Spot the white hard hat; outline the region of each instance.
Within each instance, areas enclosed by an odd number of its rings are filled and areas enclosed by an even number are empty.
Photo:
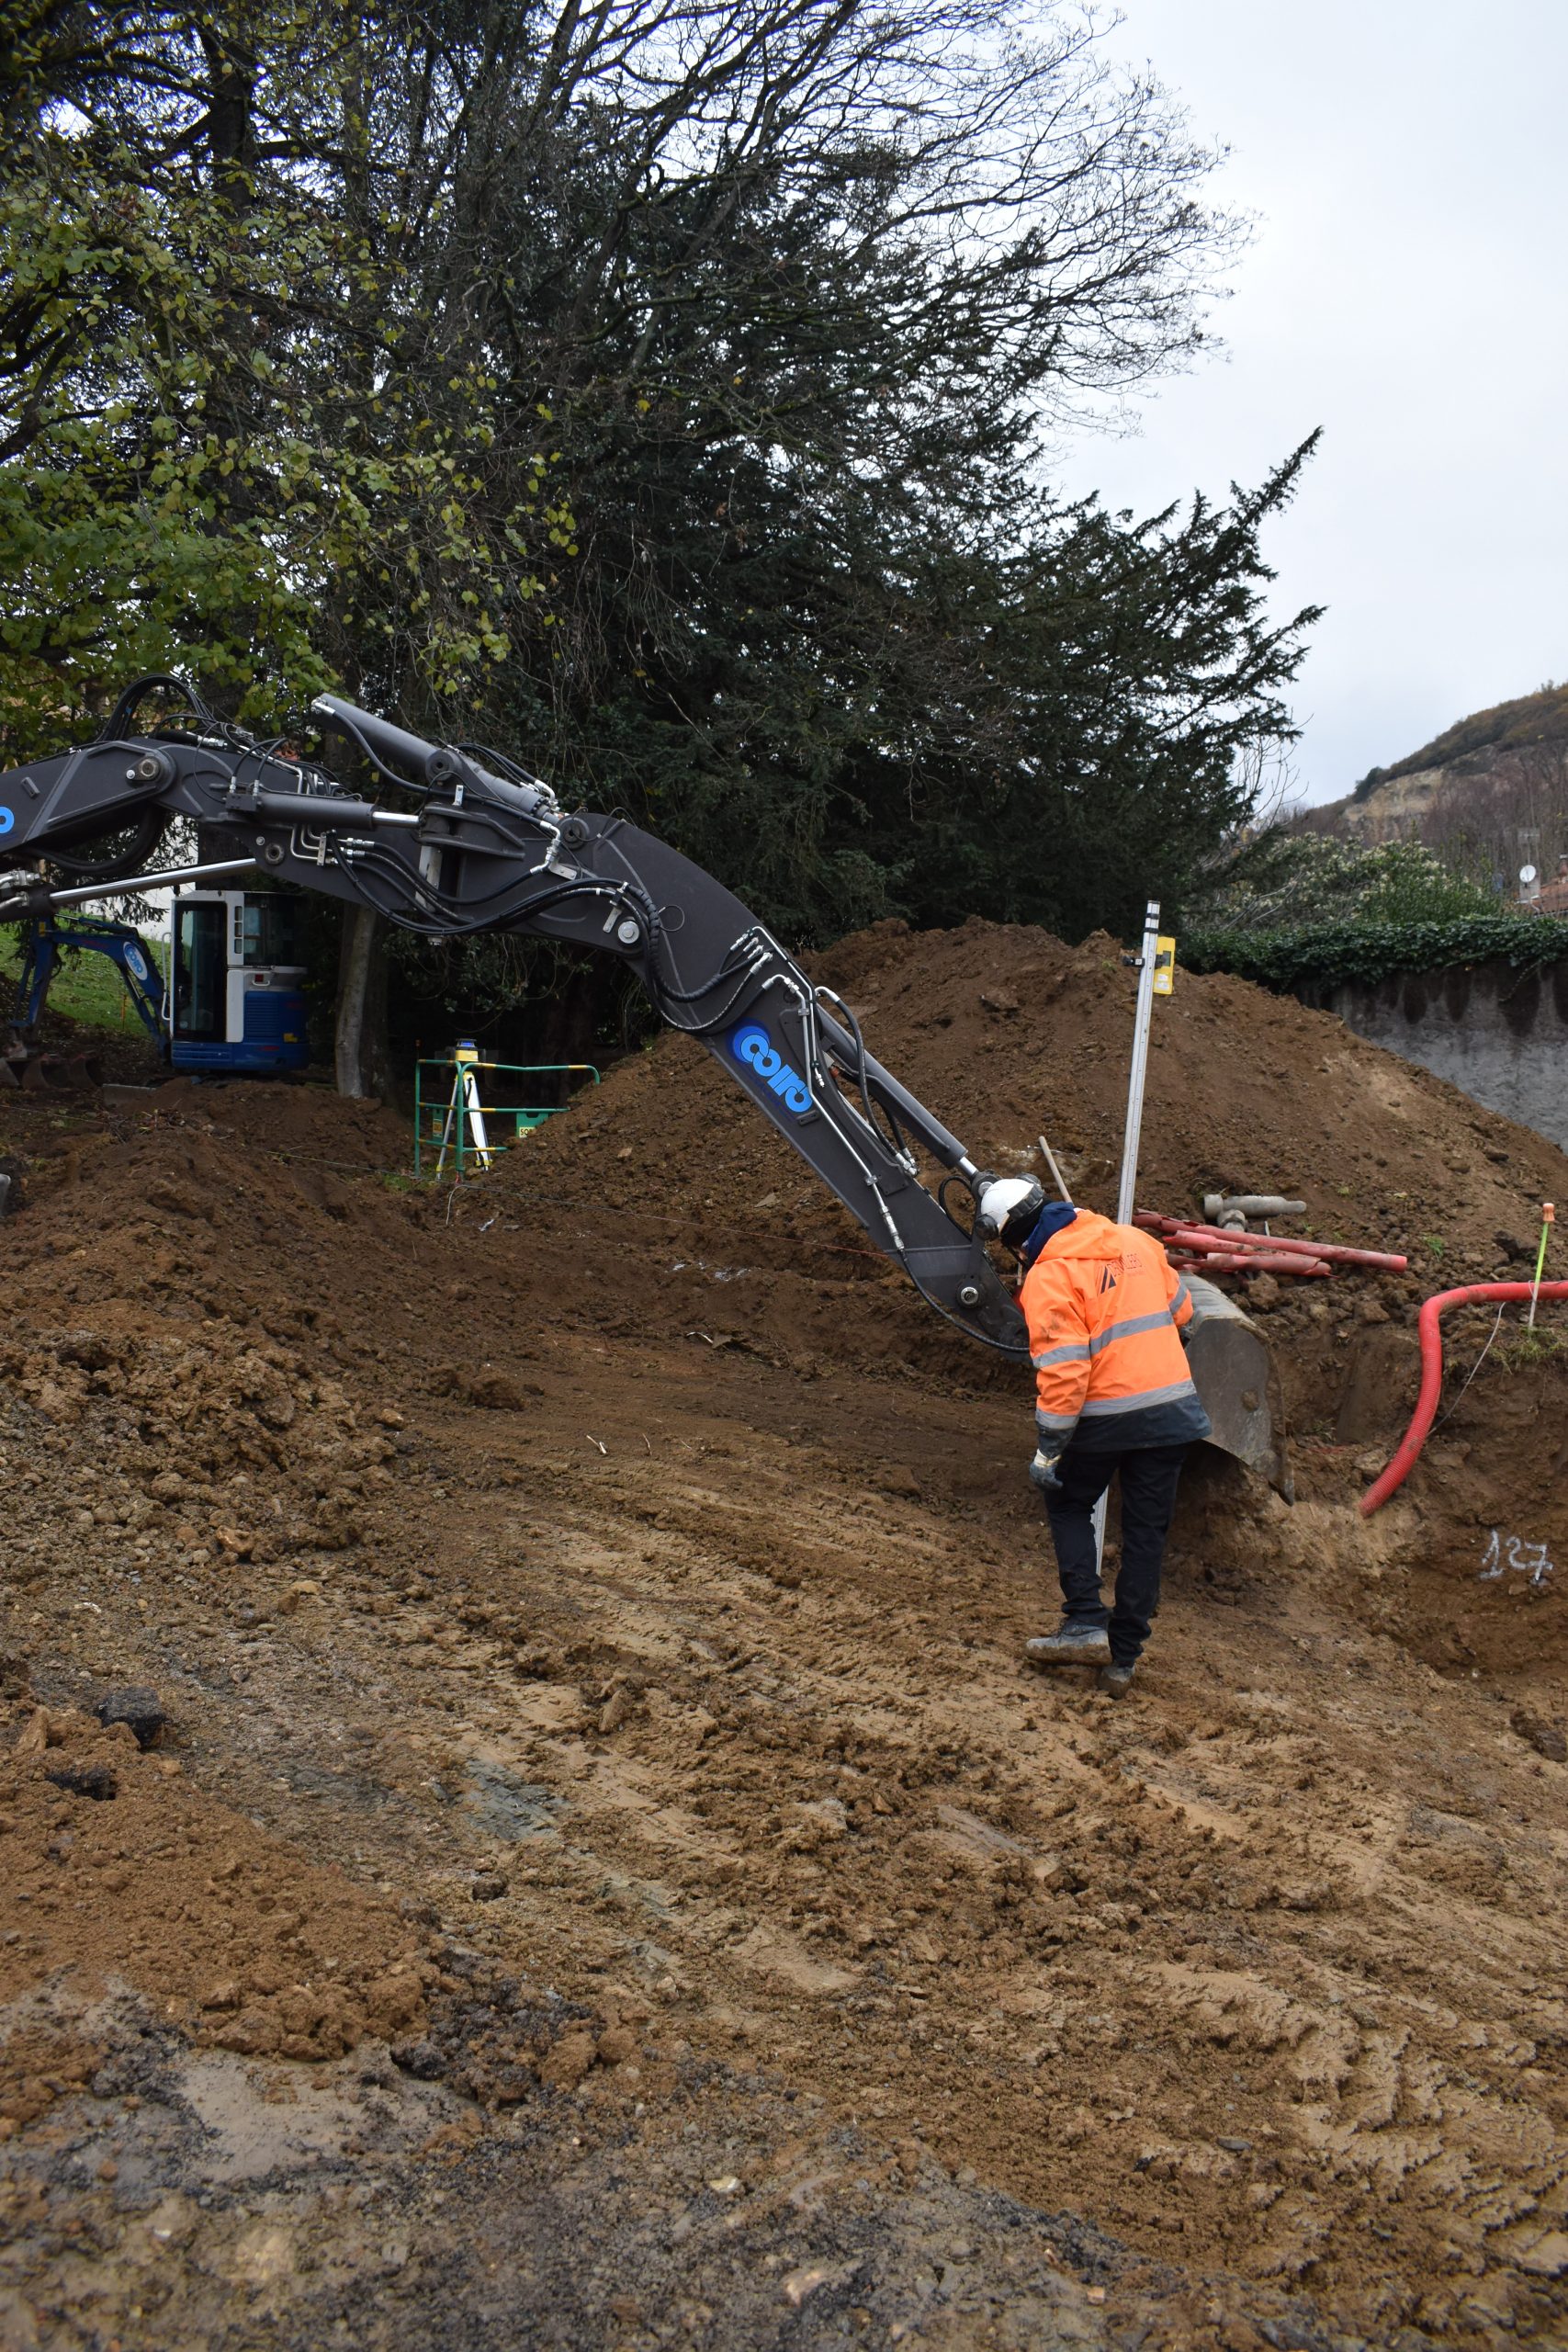
[[[1045,1204],[1043,1186],[1033,1178],[1015,1177],[996,1179],[985,1187],[979,1197],[976,1222],[982,1231],[997,1236],[1011,1248],[1026,1238]]]

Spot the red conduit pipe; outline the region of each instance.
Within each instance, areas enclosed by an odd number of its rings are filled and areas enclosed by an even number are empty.
[[[1325,1261],[1296,1253],[1228,1252],[1213,1244],[1202,1247],[1168,1239],[1166,1245],[1171,1264],[1183,1272],[1269,1272],[1297,1277],[1329,1277],[1334,1269]]]
[[[1408,1260],[1404,1255],[1368,1250],[1281,1235],[1267,1236],[1140,1212],[1134,1222],[1161,1238],[1167,1248],[1209,1248],[1240,1251],[1259,1250],[1319,1258],[1325,1262],[1355,1264],[1400,1272],[1407,1271]]]
[[[1404,1255],[1356,1249],[1351,1247],[1280,1235],[1271,1236],[1233,1233],[1224,1228],[1186,1224],[1178,1227],[1174,1238],[1183,1247],[1195,1239],[1206,1241],[1210,1247],[1251,1250],[1256,1249],[1314,1257],[1329,1263],[1350,1264],[1399,1272],[1407,1272],[1408,1261]]]
[[[1439,1318],[1444,1310],[1455,1305],[1479,1301],[1503,1303],[1528,1301],[1537,1287],[1529,1282],[1504,1282],[1467,1285],[1434,1295],[1424,1302],[1417,1320],[1422,1359],[1422,1377],[1417,1405],[1404,1437],[1387,1467],[1359,1500],[1361,1514],[1373,1514],[1400,1487],[1418,1459],[1435,1417],[1442,1385],[1443,1362]],[[1541,1283],[1537,1295],[1542,1299],[1568,1301],[1568,1281]]]

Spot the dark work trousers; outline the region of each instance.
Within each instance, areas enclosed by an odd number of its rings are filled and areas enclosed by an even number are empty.
[[[1059,1465],[1062,1491],[1045,1498],[1067,1621],[1108,1628],[1113,1664],[1130,1666],[1140,1656],[1158,1605],[1163,1558],[1181,1470],[1189,1447],[1184,1444],[1100,1452],[1066,1449]],[[1121,1557],[1112,1609],[1101,1600],[1092,1517],[1094,1508],[1119,1472],[1121,1486]]]

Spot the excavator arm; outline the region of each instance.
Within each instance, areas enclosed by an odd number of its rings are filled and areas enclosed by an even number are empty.
[[[975,1234],[919,1180],[918,1152],[955,1179],[973,1201],[987,1180],[956,1137],[866,1051],[853,1012],[819,986],[727,888],[665,842],[618,817],[563,810],[549,786],[493,751],[430,743],[332,695],[311,706],[323,740],[342,742],[368,787],[351,791],[321,761],[254,741],[192,704],[191,726],[132,731],[138,694],[175,682],[144,681],[126,693],[104,739],[0,776],[0,864],[47,864],[50,875],[0,875],[0,921],[39,916],[116,893],[257,875],[374,910],[393,923],[430,937],[458,938],[487,929],[518,931],[606,953],[631,967],[663,1022],[698,1039],[942,1316],[975,1340],[1019,1358],[1028,1353],[1021,1317]],[[194,822],[200,855],[184,867],[147,865],[170,822]]]

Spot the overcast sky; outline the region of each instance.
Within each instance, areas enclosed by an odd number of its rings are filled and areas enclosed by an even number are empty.
[[[1568,0],[1126,0],[1112,52],[1152,66],[1186,106],[1195,132],[1231,149],[1219,183],[1230,202],[1258,216],[1217,322],[1226,351],[1141,401],[1136,438],[1081,441],[1065,454],[1068,482],[1147,512],[1197,485],[1222,496],[1232,477],[1251,483],[1317,424],[1325,437],[1291,512],[1266,538],[1280,611],[1326,605],[1294,695],[1299,779],[1311,799],[1337,797],[1369,768],[1409,753],[1463,714],[1568,677],[1564,570],[1568,556],[1568,213],[1563,121],[1568,79]]]

